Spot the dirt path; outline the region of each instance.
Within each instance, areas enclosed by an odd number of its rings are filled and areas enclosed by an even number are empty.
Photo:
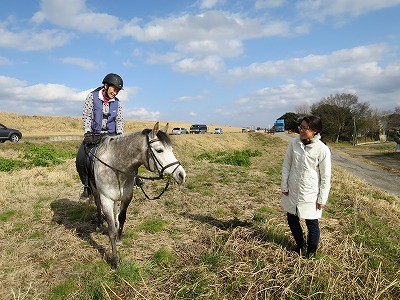
[[[400,176],[381,169],[360,160],[353,158],[348,155],[338,151],[331,148],[332,156],[332,163],[337,166],[344,169],[356,177],[369,183],[372,185],[398,197],[400,197]],[[288,141],[292,139],[293,137],[283,133],[279,133],[278,136]],[[369,157],[365,157],[366,159]]]

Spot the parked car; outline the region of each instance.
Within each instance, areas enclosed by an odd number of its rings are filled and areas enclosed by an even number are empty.
[[[174,128],[173,127],[172,134],[175,135],[186,134],[188,133],[187,129],[178,127]]]
[[[195,124],[190,127],[190,131],[188,131],[192,134],[199,134],[199,133],[203,134],[207,133],[207,129],[208,130],[206,125],[200,124]]]
[[[10,128],[8,128],[2,124],[0,124],[0,143],[2,143],[6,141],[6,140],[10,140],[12,142],[17,142],[22,138],[22,134],[19,130]]]
[[[214,134],[222,134],[223,132],[222,128],[215,128],[214,130]]]

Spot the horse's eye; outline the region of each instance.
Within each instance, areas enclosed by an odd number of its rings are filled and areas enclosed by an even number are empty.
[[[161,149],[156,149],[157,154],[158,153],[161,153],[165,150]]]

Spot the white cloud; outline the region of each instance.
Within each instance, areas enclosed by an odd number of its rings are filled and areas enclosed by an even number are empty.
[[[297,3],[296,6],[300,13],[304,17],[315,20],[322,21],[330,17],[343,19],[349,16],[358,16],[372,11],[390,7],[399,4],[400,2],[399,0],[382,0],[378,1],[374,0],[365,0],[361,1],[347,0],[339,0],[333,1],[329,0],[325,0],[313,1],[305,0]]]
[[[89,10],[86,6],[85,0],[71,0],[67,1],[61,0],[41,0],[41,10],[35,13],[31,20],[33,23],[40,24],[46,21],[59,26],[85,32],[98,32],[102,33],[116,30],[121,25],[120,21],[117,17],[104,13],[96,13]]]
[[[10,31],[3,27],[0,27],[0,47],[7,48],[13,48],[24,51],[36,51],[50,49],[59,47],[63,46],[69,42],[73,36],[72,34],[63,32],[58,30],[43,30],[39,31],[31,30],[23,30],[18,32],[14,32]]]
[[[141,28],[138,24],[138,20],[133,20],[126,24],[121,31],[122,35],[130,36],[140,41],[163,41],[175,43],[175,56],[190,55],[200,58],[208,56],[219,56],[222,58],[234,57],[243,54],[243,40],[263,37],[287,35],[291,32],[289,22],[279,21],[269,21],[265,23],[257,19],[245,18],[238,14],[234,14],[220,11],[207,11],[200,14],[187,14],[161,19],[156,19]]]
[[[235,57],[243,53],[243,45],[241,41],[236,39],[232,39],[225,41],[224,45],[222,45],[221,41],[209,39],[202,40],[192,40],[187,42],[181,43],[182,42],[177,43],[176,48],[179,52],[193,54],[197,56],[215,55],[219,55],[223,57]]]
[[[202,95],[200,95],[196,96],[183,96],[178,98],[173,101],[178,103],[181,102],[181,103],[186,102],[186,103],[196,101],[203,100],[204,98],[204,96]]]
[[[135,48],[133,51],[132,55],[135,57],[140,57],[142,54],[141,50],[139,48]]]
[[[301,58],[293,58],[286,60],[270,61],[259,63],[253,63],[246,67],[235,68],[228,71],[229,74],[235,77],[240,78],[263,77],[268,78],[285,77],[316,71],[320,71],[332,68],[336,69],[341,66],[347,66],[351,65],[353,67],[359,64],[363,64],[373,61],[381,60],[384,55],[389,52],[388,46],[375,44],[375,45],[362,46],[346,49],[338,50],[326,55],[318,55],[310,54]]]
[[[123,65],[127,67],[133,67],[136,65],[134,63],[129,60],[126,60],[122,62]]]
[[[148,53],[148,57],[147,62],[152,64],[161,63],[173,64],[177,61],[183,58],[182,54],[181,54],[177,52],[169,52],[169,53],[162,55],[154,53]]]
[[[200,14],[187,14],[161,19],[155,19],[142,28],[137,25],[138,20],[134,20],[126,25],[124,33],[143,41],[160,40],[173,41],[211,40],[215,41],[222,40],[224,41],[232,39],[247,39],[259,37],[285,35],[289,33],[289,22],[281,21],[269,21],[265,23],[258,19],[245,18],[238,14],[221,11],[207,11]]]
[[[125,109],[124,112],[124,116],[126,119],[130,119],[149,120],[158,120],[161,114],[160,112],[151,112],[144,108],[135,108],[131,109]]]
[[[254,7],[257,9],[264,9],[277,8],[283,6],[283,5],[285,2],[285,0],[256,0]]]
[[[321,73],[314,78],[309,80],[304,79],[299,82],[292,80],[284,84],[277,86],[268,86],[257,90],[241,97],[236,100],[234,105],[227,106],[226,112],[236,116],[238,124],[242,120],[261,120],[263,119],[272,120],[287,112],[293,111],[301,104],[305,104],[310,105],[319,101],[324,97],[338,93],[354,93],[358,95],[360,102],[368,102],[372,108],[377,107],[387,110],[393,110],[395,106],[400,106],[400,87],[397,82],[400,82],[400,62],[394,62],[387,65],[385,67],[379,66],[377,62],[367,62],[354,65],[351,64],[339,66],[335,69],[332,65],[328,70],[320,70]]]
[[[214,7],[218,5],[224,4],[227,1],[225,0],[200,0],[199,3],[200,1],[199,7],[203,9],[209,9]]]
[[[123,90],[120,91],[117,97],[125,105],[125,103],[130,101],[135,98],[135,97],[138,93],[139,89],[138,87],[129,87],[125,86]]]
[[[74,115],[76,116],[81,114],[83,102],[90,90],[81,91],[59,84],[40,84],[28,85],[27,82],[14,78],[4,76],[0,76],[0,86],[6,87],[2,89],[3,96],[0,100],[0,104],[3,101],[7,101],[7,104],[12,108],[14,112],[28,114],[42,114],[44,113],[52,115]]]
[[[64,57],[66,58],[62,58],[61,61],[66,64],[69,64],[78,66],[86,70],[92,70],[96,68],[96,63],[87,59],[75,57]]]
[[[83,104],[87,96],[96,86],[82,91],[59,84],[38,84],[30,85],[26,82],[18,79],[4,76],[0,76],[0,86],[4,87],[2,91],[3,96],[0,100],[0,106],[2,101],[10,101],[15,112],[33,114],[40,113],[44,113],[52,115],[68,115],[81,116]],[[134,98],[138,91],[138,87],[126,87],[117,95],[125,107],[130,100]],[[155,119],[161,114],[158,112],[149,112],[143,108],[128,111],[128,116],[136,116],[141,119]]]
[[[195,74],[199,74],[209,72],[207,73],[214,74],[220,72],[224,69],[224,64],[221,58],[214,56],[210,56],[203,59],[186,58],[177,62],[173,67],[174,70],[179,72]]]
[[[248,97],[242,97],[244,98],[240,98],[235,101],[237,104],[245,104],[250,102],[250,98]]]
[[[1,56],[0,57],[0,66],[3,65],[10,65],[12,64],[11,60],[8,59],[8,58]]]
[[[400,62],[394,62],[384,67],[378,65],[377,62],[371,62],[349,67],[342,67],[326,71],[320,76],[315,79],[316,83],[322,87],[327,88],[341,87],[346,89],[352,89],[356,88],[370,94],[389,94],[395,91],[400,92],[400,88],[397,83],[400,82]],[[400,102],[400,98],[396,101]]]

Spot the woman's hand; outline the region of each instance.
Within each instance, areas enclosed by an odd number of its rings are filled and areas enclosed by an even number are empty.
[[[325,206],[325,205],[318,203],[316,203],[316,209],[318,210],[322,210]]]

